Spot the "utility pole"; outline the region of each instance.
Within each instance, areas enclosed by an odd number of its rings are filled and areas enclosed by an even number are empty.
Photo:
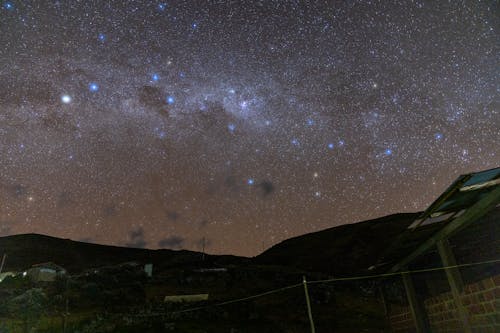
[[[309,321],[310,323],[311,333],[315,333],[315,327],[313,319],[311,305],[308,290],[307,285],[307,281],[305,276],[303,276],[303,283],[305,295]]]
[[[206,260],[205,259],[205,247],[206,241],[204,236],[202,239],[202,261]]]

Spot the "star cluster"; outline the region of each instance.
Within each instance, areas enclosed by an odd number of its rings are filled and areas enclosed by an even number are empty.
[[[232,1],[129,1],[2,1],[0,17],[0,235],[35,232],[100,243],[156,248],[161,247],[200,250],[203,243],[208,252],[254,255],[278,241],[307,232],[391,213],[424,209],[459,174],[499,166],[500,152],[498,1],[298,1],[292,0]]]

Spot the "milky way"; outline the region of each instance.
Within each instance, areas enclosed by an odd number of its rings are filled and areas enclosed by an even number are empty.
[[[277,242],[296,235],[391,213],[422,210],[460,174],[500,166],[499,6],[497,1],[197,1],[3,1],[0,17],[0,235],[34,232],[99,243],[141,247],[201,250],[204,244],[208,252],[254,255]]]

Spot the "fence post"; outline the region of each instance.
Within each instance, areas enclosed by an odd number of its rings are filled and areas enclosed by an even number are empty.
[[[307,306],[308,314],[309,319],[311,328],[311,333],[315,333],[315,327],[312,315],[312,313],[309,295],[307,285],[307,281],[305,276],[303,276],[303,283],[306,301]]]
[[[418,333],[424,333],[430,331],[429,325],[426,313],[424,308],[417,296],[414,286],[412,278],[409,272],[402,272],[402,277],[404,285],[407,295],[408,301],[414,322]]]
[[[463,326],[464,332],[468,333],[472,332],[469,320],[469,314],[461,299],[461,295],[463,290],[463,281],[459,269],[456,267],[444,269],[446,274],[450,288],[456,307],[458,316]],[[447,239],[442,239],[436,243],[440,257],[444,266],[456,266],[456,261]]]

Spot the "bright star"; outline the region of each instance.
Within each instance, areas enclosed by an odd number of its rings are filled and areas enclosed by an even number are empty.
[[[393,154],[393,151],[390,149],[386,149],[384,153],[386,156],[389,156]]]
[[[174,97],[172,96],[168,96],[167,99],[168,104],[173,104],[175,101]]]
[[[329,143],[328,146],[329,149],[333,149],[334,148],[334,144],[333,143]]]
[[[159,75],[155,73],[151,76],[152,81],[157,82],[159,79]]]
[[[248,102],[247,101],[244,101],[240,102],[240,107],[243,109],[247,109],[248,105]]]
[[[164,11],[166,8],[166,4],[164,3],[160,3],[159,5],[158,3],[158,8],[160,11]]]
[[[443,138],[443,134],[439,133],[436,133],[435,136],[436,141],[437,140],[441,140]]]
[[[4,3],[3,7],[7,10],[13,10],[14,8],[13,4],[11,2],[8,2]]]
[[[89,86],[89,90],[92,92],[97,92],[99,89],[99,85],[96,83],[90,83]]]
[[[104,42],[106,40],[106,36],[102,33],[101,32],[98,36],[98,39],[102,42]]]
[[[254,183],[254,179],[251,178],[247,180],[247,184],[249,185],[253,185]]]
[[[72,100],[71,96],[67,95],[62,95],[61,98],[61,102],[65,104],[68,104],[72,102]]]
[[[193,24],[191,25],[193,29],[195,29],[199,26],[198,25],[195,21],[195,23],[191,23]]]

